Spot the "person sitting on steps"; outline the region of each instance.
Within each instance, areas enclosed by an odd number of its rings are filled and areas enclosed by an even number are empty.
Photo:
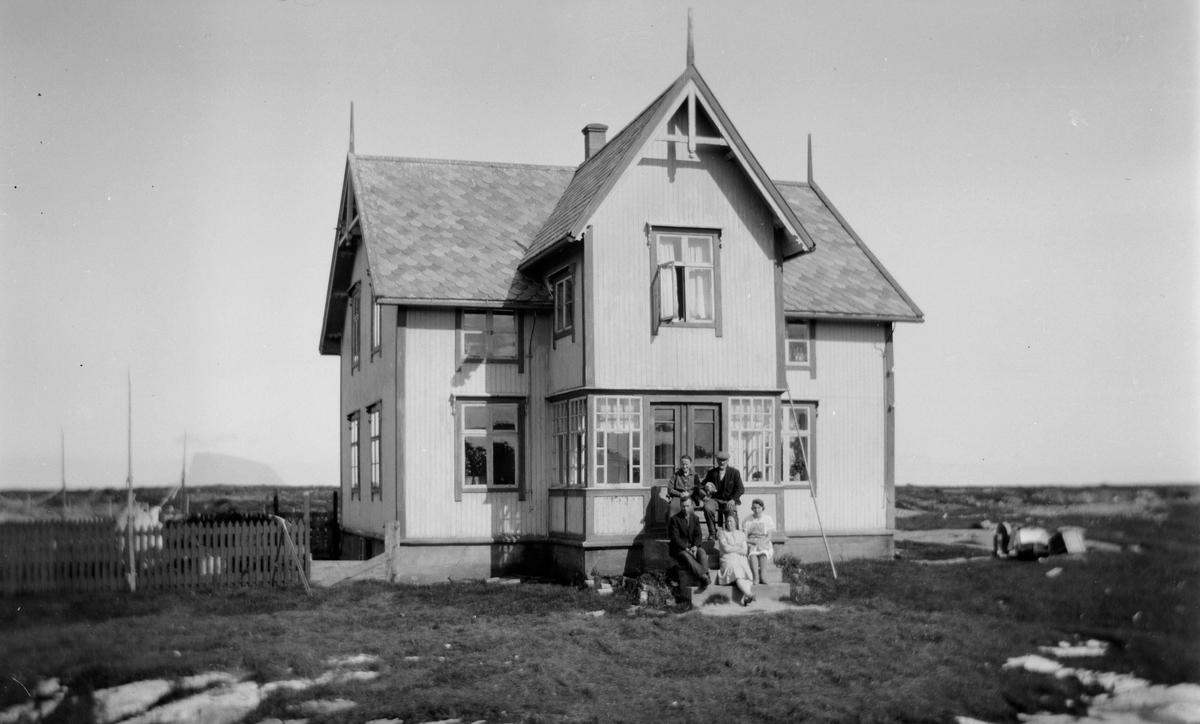
[[[765,569],[768,561],[773,559],[773,546],[770,535],[775,531],[774,521],[770,516],[764,514],[765,505],[761,499],[755,498],[751,504],[752,514],[744,519],[742,523],[742,529],[746,534],[750,549],[748,556],[749,564],[752,576],[759,584],[766,584],[765,577]]]
[[[717,539],[720,556],[720,567],[717,579],[718,585],[732,585],[742,592],[741,606],[747,606],[755,600],[752,591],[753,582],[751,570],[747,560],[747,554],[749,547],[745,533],[738,529],[737,517],[730,515],[725,517],[723,530],[719,531]]]
[[[681,499],[681,511],[669,519],[668,530],[669,555],[679,565],[680,571],[689,573],[700,581],[699,590],[704,591],[709,585],[709,569],[707,552],[700,546],[701,538],[699,523],[694,514],[694,504],[690,497]],[[682,575],[679,580],[681,588],[685,585]]]

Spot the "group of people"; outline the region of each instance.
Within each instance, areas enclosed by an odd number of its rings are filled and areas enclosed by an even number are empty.
[[[752,500],[750,516],[739,522],[738,511],[744,490],[740,472],[728,464],[729,454],[720,451],[717,455],[717,466],[708,470],[703,480],[693,471],[691,457],[684,455],[667,488],[669,512],[668,525],[669,553],[681,570],[689,572],[698,579],[701,592],[710,585],[708,552],[702,547],[700,523],[694,511],[703,509],[710,539],[716,539],[719,562],[716,584],[736,586],[742,594],[742,606],[754,602],[753,583],[766,584],[764,567],[774,554],[771,538],[775,523],[764,513],[765,505],[761,499]]]

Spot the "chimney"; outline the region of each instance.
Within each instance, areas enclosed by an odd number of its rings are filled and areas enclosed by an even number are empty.
[[[585,126],[582,130],[585,140],[585,161],[589,159],[599,152],[604,146],[606,142],[606,133],[608,126],[603,124],[593,123]]]

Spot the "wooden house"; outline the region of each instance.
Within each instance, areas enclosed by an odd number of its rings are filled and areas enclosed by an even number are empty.
[[[519,571],[561,576],[640,569],[644,543],[662,537],[665,506],[660,493],[680,455],[690,454],[702,473],[724,449],[745,478],[744,510],[761,497],[793,554],[823,556],[817,513],[836,557],[877,556],[891,552],[894,519],[893,324],[922,321],[922,313],[862,242],[812,179],[811,149],[807,183],[769,179],[690,59],[682,75],[610,140],[603,124],[584,127],[584,162],[576,168],[356,155],[350,141],[319,351],[341,358],[341,519],[349,556],[366,558],[386,551],[394,580],[427,581]]]

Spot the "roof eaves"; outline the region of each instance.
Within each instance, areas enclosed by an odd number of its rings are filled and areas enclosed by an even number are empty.
[[[428,298],[387,296],[375,298],[378,303],[388,305],[396,305],[420,307],[458,307],[483,308],[536,309],[547,309],[552,307],[552,303],[548,301],[517,301],[501,299],[488,299],[484,300],[465,298]]]

